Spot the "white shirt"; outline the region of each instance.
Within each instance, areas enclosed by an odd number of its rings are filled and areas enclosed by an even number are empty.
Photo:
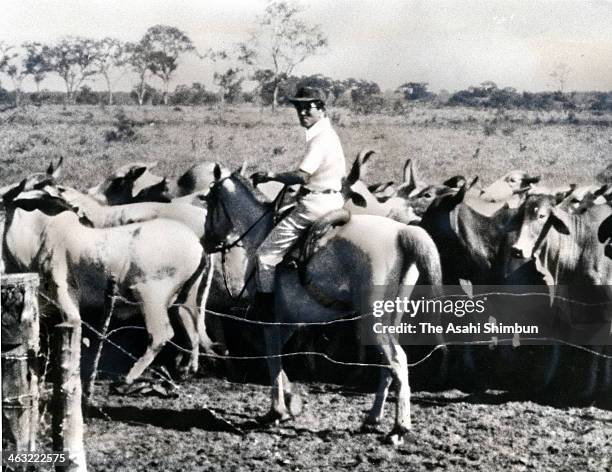
[[[342,147],[338,136],[332,127],[329,118],[323,117],[311,127],[306,130],[307,149],[306,154],[299,167],[300,171],[301,170],[311,175],[305,187],[313,191],[321,191],[329,189],[339,191],[341,190],[341,183],[345,174],[346,162]]]

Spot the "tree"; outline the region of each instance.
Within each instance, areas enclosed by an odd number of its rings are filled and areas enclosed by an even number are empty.
[[[120,78],[123,74],[113,78],[113,71],[125,66],[126,62],[125,49],[124,44],[120,41],[114,38],[106,37],[101,40],[96,42],[95,46],[97,51],[95,62],[96,72],[104,77],[107,87],[109,105],[113,105],[113,97],[112,86],[114,82]]]
[[[56,44],[45,49],[44,54],[51,70],[57,73],[64,80],[66,87],[66,103],[72,103],[74,100],[74,94],[87,79],[97,73],[96,66],[97,49],[95,41],[89,38],[77,37],[67,37],[62,39]]]
[[[164,104],[168,105],[168,98],[169,86],[172,75],[178,66],[178,60],[181,54],[195,50],[191,40],[185,33],[175,27],[164,25],[156,25],[149,28],[145,34],[141,42],[146,49],[148,58],[148,67],[152,74],[156,75],[163,81],[164,87]]]
[[[0,72],[6,73],[12,82],[15,94],[15,104],[19,107],[21,100],[21,90],[22,84],[26,76],[26,72],[23,63],[18,60],[20,55],[15,47],[2,42],[0,45]]]
[[[41,43],[33,42],[27,42],[22,45],[26,52],[26,56],[24,60],[25,73],[32,76],[38,94],[40,91],[40,84],[45,78],[47,74],[51,69],[46,56],[48,48]]]
[[[214,83],[219,87],[221,102],[222,104],[226,102],[231,103],[235,103],[240,98],[242,90],[242,83],[245,79],[241,75],[242,70],[239,68],[229,68],[225,73],[214,73]]]
[[[572,70],[570,66],[564,63],[557,63],[549,75],[558,86],[558,90],[562,93],[564,92],[567,80]]]
[[[402,93],[404,97],[404,99],[408,101],[428,99],[432,97],[432,93],[427,90],[428,83],[424,82],[408,82],[398,87],[397,92]]]
[[[266,8],[263,16],[259,17],[257,28],[251,35],[248,41],[238,44],[239,60],[249,66],[257,66],[258,69],[271,70],[273,74],[273,92],[272,107],[274,111],[278,101],[279,87],[284,77],[289,77],[297,66],[326,47],[328,43],[327,39],[321,31],[319,25],[308,25],[298,17],[304,10],[292,1],[272,1]]]
[[[136,43],[125,43],[125,60],[131,65],[132,69],[137,75],[137,83],[135,87],[135,92],[139,107],[143,105],[147,87],[146,78],[149,71],[149,53],[147,47],[142,40]]]

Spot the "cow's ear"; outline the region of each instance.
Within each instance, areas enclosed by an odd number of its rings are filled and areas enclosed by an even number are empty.
[[[552,225],[560,234],[570,235],[570,219],[569,214],[562,210],[558,208],[553,208],[550,215],[550,220]]]
[[[351,191],[349,194],[349,199],[357,206],[362,207],[366,207],[366,201],[364,197],[358,193],[356,192]]]
[[[459,205],[458,204],[463,202],[465,195],[467,191],[468,190],[466,186],[463,186],[451,197],[455,205]]]
[[[46,173],[51,177],[56,180],[60,178],[62,174],[63,155],[62,157],[61,155],[58,163],[54,166],[53,162],[50,163],[47,169]]]
[[[554,193],[553,198],[556,204],[560,203],[568,197],[575,189],[577,185],[574,183],[570,184],[567,189],[558,191]]]
[[[136,166],[138,167],[134,167],[130,168],[126,176],[126,178],[128,178],[133,181],[135,181],[147,171],[147,167],[145,166]]]
[[[403,182],[406,186],[406,191],[408,195],[417,187],[416,180],[416,172],[414,168],[414,165],[411,159],[408,159],[405,164],[403,170]]]
[[[526,176],[523,180],[523,182],[527,185],[529,185],[540,182],[541,176]]]
[[[472,180],[467,186],[467,190],[469,190],[473,188],[475,186],[479,179],[479,176],[475,176]]]
[[[606,242],[610,238],[612,237],[612,215],[609,216],[603,221],[598,230],[598,240],[602,243]]]
[[[247,173],[248,161],[245,160],[242,164],[239,170],[239,174],[244,177],[247,177]]]
[[[459,175],[451,177],[443,182],[443,185],[452,188],[459,188],[466,185],[466,178],[460,175]]]
[[[213,176],[216,182],[217,181],[221,179],[222,171],[220,165],[217,163],[215,163],[215,166],[213,170]]]
[[[3,202],[11,202],[22,192],[25,187],[27,179],[23,179],[19,184],[13,185],[7,188],[3,189],[4,191],[2,195]]]

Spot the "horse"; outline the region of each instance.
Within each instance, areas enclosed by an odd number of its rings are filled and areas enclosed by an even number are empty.
[[[336,320],[367,307],[371,308],[381,297],[381,291],[374,288],[384,286],[382,297],[393,301],[400,294],[410,296],[416,283],[440,288],[442,281],[440,259],[434,242],[422,228],[406,225],[384,217],[369,215],[353,215],[348,223],[335,229],[335,233],[309,260],[305,269],[305,277],[310,281],[307,288],[301,284],[297,270],[283,267],[277,270],[274,310],[276,322],[264,324],[263,332],[268,368],[272,385],[270,410],[261,420],[267,422],[283,421],[300,412],[299,396],[293,393],[288,379],[283,370],[280,355],[283,347],[294,332],[298,324]],[[218,165],[214,170],[215,180],[207,197],[208,213],[206,218],[204,246],[207,252],[225,251],[241,243],[246,250],[249,269],[254,267],[256,249],[268,234],[274,224],[272,207],[246,177],[237,171],[223,178]],[[411,426],[410,409],[410,393],[407,358],[396,337],[387,332],[372,335],[373,341],[390,366],[383,370],[373,406],[366,416],[365,424],[376,424],[381,420],[387,393],[393,379],[396,383],[397,393],[395,424],[387,439],[394,445],[401,444]],[[362,315],[369,333],[374,333],[373,326],[375,320],[369,312]],[[397,312],[391,314],[392,324],[398,325],[402,315]],[[341,302],[332,306],[319,303],[322,298]],[[253,287],[245,292],[252,297]]]

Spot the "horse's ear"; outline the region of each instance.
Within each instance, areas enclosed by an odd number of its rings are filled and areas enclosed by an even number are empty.
[[[56,166],[55,167],[52,161],[51,162],[48,167],[46,172],[47,174],[48,175],[54,179],[59,179],[61,176],[62,172],[63,156],[60,156],[60,158]]]
[[[239,174],[244,177],[248,176],[247,175],[247,173],[248,161],[245,160],[242,164],[239,170]]]
[[[222,171],[220,165],[217,163],[215,163],[215,166],[213,170],[213,176],[216,182],[217,181],[221,179]]]

